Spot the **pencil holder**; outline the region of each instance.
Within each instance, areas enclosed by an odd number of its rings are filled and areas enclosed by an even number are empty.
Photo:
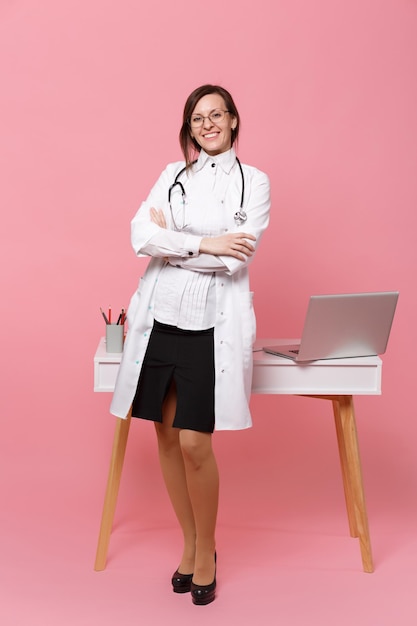
[[[106,352],[115,353],[120,353],[123,351],[124,333],[124,325],[120,324],[106,324]]]

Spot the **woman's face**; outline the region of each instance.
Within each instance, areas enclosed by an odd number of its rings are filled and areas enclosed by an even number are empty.
[[[191,135],[206,153],[212,156],[225,152],[231,148],[231,141],[232,131],[236,126],[236,120],[234,116],[227,112],[223,97],[218,94],[214,93],[202,97],[197,103],[191,115],[190,128]],[[196,126],[193,121],[200,116],[204,118],[203,122],[200,126]],[[221,112],[225,114],[221,121],[216,120],[216,112]],[[211,119],[207,116],[214,114]]]

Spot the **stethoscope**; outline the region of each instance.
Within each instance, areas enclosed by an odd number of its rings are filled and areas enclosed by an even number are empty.
[[[177,174],[173,183],[169,188],[168,193],[168,202],[174,227],[177,231],[185,229],[187,226],[185,223],[185,203],[186,193],[183,185],[179,179],[186,170],[188,168],[184,167]],[[178,186],[182,197],[183,221],[183,225],[180,229],[176,223],[174,217],[171,202],[172,191]],[[240,206],[238,211],[234,215],[234,220],[237,226],[243,225],[247,219],[247,215],[243,208],[244,199],[245,185],[243,170],[239,160],[236,156],[236,161],[240,171],[242,184]],[[193,165],[198,161],[193,161],[191,165]]]

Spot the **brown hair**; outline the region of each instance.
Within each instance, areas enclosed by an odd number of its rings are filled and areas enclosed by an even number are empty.
[[[191,115],[200,99],[206,95],[215,94],[219,94],[224,100],[226,109],[236,120],[236,127],[232,129],[231,140],[231,146],[237,140],[240,126],[240,118],[236,106],[230,93],[225,89],[217,85],[206,84],[195,89],[189,96],[185,104],[183,114],[183,121],[179,136],[180,145],[185,158],[187,169],[191,165],[194,154],[200,152],[201,147],[194,138],[190,135],[190,126],[189,124]]]

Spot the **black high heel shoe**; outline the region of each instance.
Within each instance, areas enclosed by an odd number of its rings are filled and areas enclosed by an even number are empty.
[[[191,592],[192,600],[193,604],[198,605],[206,605],[210,603],[215,600],[216,583],[216,579],[217,557],[216,552],[214,556],[215,560],[215,573],[213,582],[208,585],[197,585],[191,581]]]
[[[183,574],[176,570],[173,575],[171,580],[174,593],[188,593],[191,589],[191,583],[193,574]]]

